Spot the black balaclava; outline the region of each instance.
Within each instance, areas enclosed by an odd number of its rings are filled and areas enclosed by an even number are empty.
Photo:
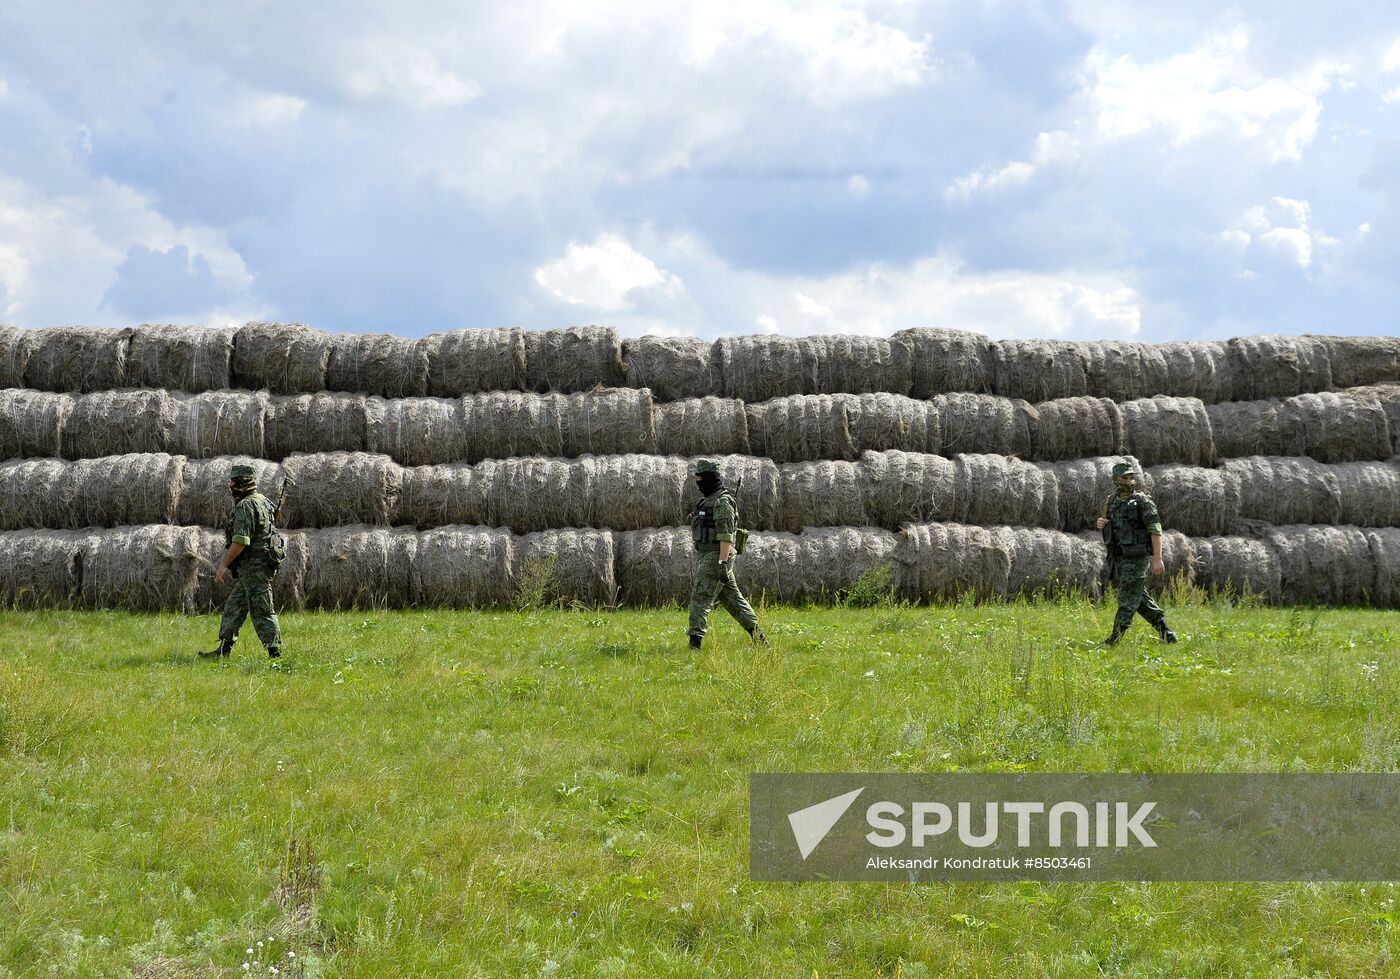
[[[706,496],[710,495],[720,488],[722,484],[722,479],[720,474],[711,472],[702,472],[697,477],[697,483],[702,494]]]

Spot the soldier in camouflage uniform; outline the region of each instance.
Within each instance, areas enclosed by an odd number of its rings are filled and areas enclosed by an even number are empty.
[[[225,527],[226,552],[215,574],[215,583],[222,583],[227,572],[231,571],[235,580],[225,604],[220,627],[220,644],[216,649],[198,653],[202,657],[224,657],[229,655],[245,618],[251,616],[255,630],[270,657],[277,658],[281,653],[280,627],[274,607],[272,585],[277,566],[275,555],[269,553],[274,546],[275,507],[266,497],[257,492],[255,472],[252,466],[239,464],[232,467],[230,475],[230,491],[236,501]]]
[[[1097,523],[1107,544],[1110,579],[1117,583],[1118,607],[1111,634],[1103,644],[1113,646],[1130,626],[1136,613],[1141,615],[1156,629],[1161,640],[1171,644],[1178,640],[1167,624],[1164,612],[1146,591],[1146,580],[1149,569],[1154,576],[1164,574],[1161,519],[1156,505],[1148,495],[1136,490],[1136,473],[1132,464],[1121,462],[1111,467],[1116,493],[1106,503]]]
[[[734,544],[738,523],[737,508],[732,494],[723,487],[718,464],[710,460],[701,460],[695,466],[695,483],[703,498],[692,509],[691,524],[694,547],[693,582],[689,613],[689,635],[691,649],[699,649],[706,633],[709,614],[717,600],[744,627],[754,641],[767,645],[768,641],[759,627],[756,615],[737,585],[734,575]]]

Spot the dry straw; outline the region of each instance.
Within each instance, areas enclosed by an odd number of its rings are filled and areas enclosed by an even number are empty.
[[[222,529],[235,503],[229,488],[229,479],[232,467],[237,464],[253,465],[259,492],[275,503],[280,491],[283,477],[282,467],[278,464],[245,456],[227,456],[206,460],[187,460],[182,468],[176,523]],[[290,525],[283,515],[279,515],[279,525]]]
[[[1055,527],[1059,521],[1058,483],[1054,474],[1034,464],[1003,456],[988,454],[960,454],[954,457],[954,476],[951,520],[956,523],[992,525]]]
[[[485,509],[483,523],[495,527],[507,527],[518,532],[536,531],[545,529],[589,526],[585,518],[588,502],[587,470],[576,461],[554,458],[527,457],[485,461],[475,466],[474,481],[481,491]]]
[[[229,388],[232,382],[232,362],[235,330],[227,328],[210,329],[173,325],[145,325],[135,329],[131,337],[127,355],[124,384],[129,387],[161,388],[194,393]]]
[[[782,520],[779,529],[796,532],[808,527],[862,526],[874,523],[867,507],[865,488],[870,482],[861,464],[842,461],[820,461],[788,464],[780,467],[780,491],[782,499]]]
[[[913,378],[912,351],[904,340],[869,336],[828,335],[805,338],[800,342],[804,360],[810,362],[815,384],[812,393],[891,394],[908,396],[912,390]]]
[[[514,573],[518,582],[536,572],[548,575],[543,597],[545,601],[598,607],[615,605],[618,592],[614,570],[612,534],[606,531],[584,530],[548,530],[525,535],[516,541]]]
[[[265,388],[275,394],[289,395],[318,393],[326,389],[326,373],[335,339],[329,334],[298,324],[249,323],[239,329],[234,339],[233,376],[235,386],[252,389]]]
[[[57,522],[42,525],[71,528],[176,523],[186,461],[184,457],[158,453],[120,455],[67,463],[51,498],[57,505]]]
[[[1195,397],[1208,404],[1231,400],[1233,393],[1233,381],[1227,345],[1219,341],[1174,341],[1161,344],[1158,348],[1167,366],[1167,386],[1160,391],[1147,392],[1151,394],[1161,393],[1179,397]]]
[[[403,482],[403,469],[386,456],[369,453],[332,452],[328,453],[289,456],[281,466],[288,486],[281,516],[285,526],[307,528],[352,524],[389,525],[396,522]]]
[[[83,569],[81,555],[84,532],[61,530],[31,530],[0,532],[0,608],[37,609],[72,608],[80,605]]]
[[[266,454],[265,423],[269,399],[265,392],[211,391],[195,395],[170,394],[173,423],[168,436],[168,451],[197,459],[233,455],[261,457]]]
[[[524,336],[525,344],[526,388],[531,391],[570,393],[588,391],[596,387],[620,387],[625,382],[621,345],[615,329],[599,327],[573,327],[566,329],[527,331]]]
[[[454,398],[463,395],[496,390],[518,390],[526,387],[526,348],[524,331],[517,328],[454,330],[429,336],[423,343],[427,358],[427,394],[437,397]]]
[[[1193,539],[1195,585],[1211,593],[1239,596],[1251,595],[1270,603],[1279,602],[1282,592],[1280,563],[1278,553],[1265,541],[1251,538],[1223,536]]]
[[[0,460],[0,530],[71,526],[64,522],[64,502],[59,492],[70,463],[54,458]]]
[[[650,389],[657,400],[665,402],[702,398],[713,394],[720,388],[712,360],[712,344],[694,337],[646,336],[622,341],[626,383],[629,387]]]
[[[982,394],[955,394],[939,395],[930,402],[939,413],[941,437],[940,454],[950,456],[956,453],[986,453],[1027,457],[1033,454],[1033,431],[1035,411],[1026,401]]]
[[[128,349],[133,330],[89,327],[61,327],[33,331],[33,349],[24,372],[24,387],[46,391],[89,392],[123,387]]]
[[[694,551],[690,529],[682,527],[624,531],[614,535],[615,575],[621,603],[626,606],[660,606],[673,603],[685,604],[688,600],[692,586]],[[742,555],[737,562],[742,563],[746,560]]]
[[[664,527],[684,524],[688,516],[687,501],[698,495],[691,478],[691,463],[684,458],[632,454],[628,455],[586,456],[571,463],[580,471],[583,488],[577,526],[621,530],[649,527]],[[535,530],[567,525],[556,522],[529,528]]]
[[[581,394],[534,394],[498,392],[462,398],[463,420],[470,460],[531,455],[558,456],[609,453],[654,452],[656,443],[650,395],[646,390],[610,389]]]
[[[802,341],[797,338],[774,335],[721,338],[715,342],[712,355],[722,395],[749,403],[763,402],[789,396],[812,394],[817,391],[816,364],[804,351]]]
[[[1015,546],[1006,529],[973,527],[949,523],[908,525],[900,534],[896,553],[896,581],[899,594],[909,600],[919,602],[957,601],[969,594],[980,600],[1002,598],[1007,594]]]
[[[891,340],[909,347],[911,367],[911,397],[927,399],[940,394],[955,392],[987,393],[992,390],[993,365],[992,344],[984,335],[962,331],[933,329],[910,329],[897,332]]]
[[[1393,454],[1400,455],[1400,382],[1355,388],[1345,393],[1349,396],[1377,402],[1386,416],[1391,442],[1391,450]]]
[[[1281,600],[1289,604],[1316,603],[1346,605],[1367,605],[1376,589],[1376,564],[1364,532],[1354,527],[1337,527],[1293,525],[1273,528],[1264,537],[1278,555],[1281,575]]]
[[[1325,391],[1333,386],[1328,343],[1324,338],[1308,336],[1254,336],[1231,339],[1227,344],[1231,375],[1233,400],[1244,401],[1287,397],[1308,392]]]
[[[61,454],[63,433],[76,399],[70,395],[17,389],[0,389],[0,459],[57,456]]]
[[[956,468],[952,460],[932,454],[888,451],[884,452],[867,452],[862,455],[859,471],[864,509],[872,525],[897,530],[905,524],[952,520],[954,511]]]
[[[415,606],[433,608],[465,608],[509,605],[515,597],[515,548],[517,539],[509,531],[476,526],[447,526],[418,534],[412,570],[412,595]]]
[[[140,611],[173,611],[191,613],[196,612],[196,592],[201,572],[208,573],[208,563],[203,553],[200,528],[163,525],[147,525],[93,531],[84,536],[81,545],[81,600],[84,607],[95,609],[119,608]]]
[[[293,530],[282,532],[286,555],[273,581],[273,607],[279,612],[300,611],[305,608],[305,581],[310,543],[317,532]],[[194,595],[194,605],[197,612],[217,612],[221,609],[233,584],[233,577],[227,575],[223,584],[215,584],[214,575],[226,551],[222,530],[203,528],[198,531],[201,562]],[[246,638],[244,642],[256,642]]]
[[[1350,388],[1379,383],[1400,381],[1400,336],[1321,337],[1327,346],[1333,387]]]
[[[1400,457],[1387,462],[1366,462],[1344,463],[1329,467],[1337,482],[1341,523],[1373,527],[1400,527]]]
[[[321,393],[289,396],[275,396],[269,399],[265,420],[266,456],[277,461],[298,452],[365,451],[367,447],[367,435],[372,423],[379,423],[380,419],[370,411],[370,403],[362,394]],[[379,408],[384,402],[375,400],[374,405]]]
[[[1041,468],[1055,475],[1057,490],[1060,528],[1073,533],[1093,528],[1107,501],[1115,492],[1111,474],[1112,465],[1124,461],[1131,463],[1140,474],[1138,489],[1150,495],[1154,489],[1150,473],[1144,472],[1137,460],[1130,456],[1111,456],[1039,464]]]
[[[1345,393],[1306,394],[1288,398],[1211,405],[1207,408],[1219,455],[1225,458],[1252,455],[1287,456],[1308,456],[1324,463],[1387,458],[1393,453],[1386,411],[1376,395]]]
[[[1124,428],[1122,412],[1116,403],[1104,397],[1082,397],[1050,400],[1036,405],[1031,415],[1032,423],[1031,456],[1044,460],[1061,460],[1110,455],[1122,451]]]
[[[25,385],[25,372],[29,361],[33,353],[35,341],[34,331],[12,326],[0,325],[0,389],[21,388]]]
[[[413,531],[354,525],[322,529],[308,536],[305,583],[305,602],[307,608],[387,608],[406,607],[412,600],[412,567],[416,551],[417,536]]]
[[[487,523],[487,498],[490,488],[479,474],[477,466],[465,463],[452,463],[435,466],[421,466],[404,469],[398,520],[402,523],[420,528],[430,528],[451,525],[470,525]]]
[[[899,394],[869,394],[836,396],[843,402],[854,452],[895,450],[934,453],[942,449],[941,412],[939,406],[930,401],[913,399]]]
[[[1152,496],[1159,510],[1164,525],[1192,536],[1219,536],[1239,533],[1242,513],[1240,476],[1229,469],[1212,469],[1174,464],[1166,464],[1151,468]]]
[[[1222,461],[1221,469],[1236,478],[1240,488],[1240,515],[1244,519],[1282,525],[1311,523],[1332,524],[1341,522],[1340,486],[1334,469],[1307,458],[1250,456]]]
[[[842,397],[827,395],[795,395],[788,397],[780,397],[757,404],[746,404],[750,451],[755,455],[767,457],[779,463],[825,459],[854,459],[857,454],[849,425],[846,400]]]
[[[404,465],[419,466],[454,462],[469,458],[470,446],[461,400],[425,397],[386,400],[372,399],[373,408],[366,411],[366,447],[369,451],[385,454]]]
[[[1371,602],[1379,607],[1400,608],[1400,528],[1369,528],[1364,533],[1376,570],[1376,582]]]
[[[65,420],[62,439],[62,454],[69,459],[94,458],[115,454],[166,451],[171,442],[171,436],[176,427],[178,403],[162,390],[139,389],[95,392],[77,397]]]
[[[1217,448],[1212,429],[1212,417],[1199,399],[1157,396],[1125,403],[1121,407],[1123,423],[1123,447],[1148,467],[1170,462],[1210,467],[1214,465]]]
[[[992,392],[1001,396],[1034,402],[1087,395],[1089,390],[1085,365],[1077,344],[1067,341],[1031,340],[1007,340],[995,343],[992,348],[993,369],[992,378]]]
[[[1125,401],[1149,397],[1169,392],[1171,384],[1171,373],[1163,348],[1157,345],[1137,342],[1104,341],[1079,343],[1078,347],[1081,359],[1084,365],[1088,394],[1094,397]]]
[[[1007,596],[1031,598],[1076,593],[1097,597],[1101,592],[1104,549],[1101,543],[1089,538],[1038,528],[997,528],[996,535],[1013,543],[1012,559],[1007,582]]]
[[[703,397],[656,405],[654,409],[658,451],[665,455],[700,456],[714,454],[747,454],[750,450],[750,443],[747,416],[744,403],[736,399]]]
[[[332,390],[361,393],[389,398],[417,397],[427,395],[429,366],[426,345],[421,341],[383,334],[339,334],[332,337],[331,351],[327,362],[325,388]]]
[[[830,602],[852,587],[863,573],[878,565],[893,565],[897,536],[889,531],[868,527],[808,528],[799,534],[773,532],[752,535],[745,553],[736,560],[735,575],[740,587],[753,602],[781,602],[785,603]]]

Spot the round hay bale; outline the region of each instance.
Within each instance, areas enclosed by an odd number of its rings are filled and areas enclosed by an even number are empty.
[[[1123,415],[1118,405],[1108,398],[1098,397],[1056,399],[1037,404],[1031,417],[1031,458],[1045,460],[1063,460],[1112,455],[1122,450],[1124,435]]]
[[[1059,524],[1058,482],[1055,475],[1034,464],[1005,456],[986,454],[958,454],[954,459],[952,518],[955,523],[1009,526],[1055,527]]]
[[[1212,419],[1200,399],[1156,396],[1151,398],[1128,402],[1121,406],[1123,422],[1123,447],[1148,467],[1171,462],[1208,467],[1215,465],[1216,445],[1212,430]]]
[[[1400,381],[1400,336],[1328,336],[1319,338],[1327,348],[1332,385],[1337,388],[1351,388],[1379,383]]]
[[[940,394],[957,392],[988,393],[992,390],[993,360],[991,341],[984,335],[965,331],[936,329],[907,329],[895,333],[891,341],[906,345],[910,351],[911,371],[911,397],[926,400]]]
[[[782,500],[782,526],[776,529],[797,532],[810,527],[863,526],[872,524],[863,490],[866,484],[861,464],[842,461],[820,461],[787,464],[779,467],[780,489]]]
[[[87,609],[122,609],[136,611],[169,611],[190,614],[196,611],[196,594],[199,576],[206,563],[201,547],[200,528],[163,525],[148,525],[94,531],[84,535],[81,544],[81,604]]]
[[[1073,533],[1093,528],[1098,517],[1102,515],[1106,502],[1115,492],[1111,474],[1112,466],[1121,461],[1131,462],[1141,475],[1137,485],[1140,490],[1151,495],[1153,488],[1150,472],[1144,471],[1139,462],[1131,456],[1118,455],[1038,464],[1043,469],[1054,474],[1056,479],[1060,528]]]
[[[326,527],[310,535],[305,578],[305,602],[307,608],[401,608],[410,605],[413,595],[412,569],[418,534],[405,529],[388,529],[363,526]]]
[[[492,391],[519,390],[526,388],[526,347],[524,330],[517,328],[455,330],[431,335],[423,343],[427,358],[427,394],[437,397],[455,398],[474,393]]]
[[[858,454],[850,431],[847,399],[841,396],[821,395],[798,395],[778,398],[761,403],[745,405],[750,448],[754,455],[767,457],[779,463],[827,459],[855,459]]]
[[[911,347],[903,340],[872,336],[824,335],[799,340],[805,360],[811,363],[810,371],[804,367],[804,376],[813,376],[815,385],[811,393],[886,394],[908,396],[913,387],[913,367]]]
[[[313,528],[355,524],[386,526],[396,523],[403,483],[403,469],[385,455],[368,453],[331,452],[311,454],[293,454],[283,461],[282,470],[288,486],[282,510],[282,521],[289,527]]]
[[[1007,593],[1015,547],[1003,527],[1000,534],[993,529],[945,523],[907,525],[900,534],[896,551],[896,581],[898,593],[908,600],[927,603],[957,601],[969,593],[979,600],[1004,598]]]
[[[366,449],[383,454],[406,466],[421,466],[455,462],[469,459],[471,449],[461,400],[423,397],[386,400],[372,398],[373,410],[367,409]]]
[[[65,463],[63,474],[53,489],[59,522],[46,525],[65,528],[108,527],[177,523],[186,458],[162,453],[145,454],[137,453]]]
[[[656,400],[664,402],[703,398],[720,390],[713,364],[711,343],[694,337],[645,336],[622,341],[627,387],[649,389]]]
[[[881,564],[893,564],[897,538],[891,531],[868,527],[807,528],[799,534],[772,532],[752,535],[744,555],[736,559],[735,574],[740,587],[752,602],[813,603],[831,602],[853,586],[864,571]]]
[[[232,365],[234,386],[252,389],[264,388],[277,395],[315,394],[326,389],[326,375],[334,339],[330,334],[299,324],[262,323],[252,322],[238,329],[235,335]]]
[[[478,482],[486,504],[485,524],[494,527],[507,527],[518,533],[557,528],[590,526],[585,518],[589,503],[586,467],[569,460],[555,458],[526,457],[484,461],[476,465],[473,479]]]
[[[331,348],[327,363],[325,387],[330,390],[360,393],[388,398],[419,397],[427,395],[429,370],[427,348],[422,341],[384,334],[338,334],[331,337]]]
[[[1034,598],[1078,593],[1098,598],[1102,591],[1102,577],[1105,558],[1103,544],[1093,539],[1041,528],[1016,528],[1012,534],[1014,547],[1007,587],[1008,596]]]
[[[483,463],[484,473],[478,473],[478,467],[465,463],[450,463],[441,465],[413,467],[403,470],[403,481],[397,522],[423,529],[454,525],[476,525],[488,523],[488,497],[492,491],[487,479],[495,472],[488,463]]]
[[[1340,488],[1335,471],[1308,458],[1248,456],[1243,458],[1222,460],[1221,468],[1237,479],[1240,489],[1240,516],[1245,519],[1281,525],[1310,523],[1333,524],[1341,522]]]
[[[899,394],[875,393],[856,395],[836,395],[845,405],[847,424],[854,452],[895,450],[932,453],[938,452],[942,444],[940,407],[932,402],[913,399]]]
[[[862,496],[870,524],[898,531],[904,524],[951,520],[954,512],[956,469],[953,461],[934,454],[888,451],[863,453],[859,467]]]
[[[942,445],[939,454],[950,456],[956,453],[989,453],[1027,457],[1033,450],[1032,430],[1036,417],[1035,410],[1024,400],[1004,398],[992,395],[954,393],[937,396],[931,402],[939,412]]]
[[[168,451],[177,423],[178,403],[162,390],[139,389],[95,392],[77,397],[65,420],[62,437],[62,454],[69,459],[93,458],[126,453],[152,453]]]
[[[632,607],[658,607],[672,604],[687,605],[692,586],[692,565],[694,554],[691,532],[688,527],[665,527],[614,533],[615,573],[621,605]],[[740,556],[738,562],[743,563],[746,556]]]
[[[1166,464],[1151,468],[1152,497],[1157,505],[1164,524],[1191,536],[1218,536],[1239,534],[1242,513],[1240,477],[1229,469],[1211,469],[1173,464]]]
[[[1085,366],[1078,344],[1068,341],[1026,339],[1000,341],[992,345],[992,391],[997,395],[1034,402],[1089,395],[1089,389]]]
[[[35,347],[34,331],[14,326],[0,325],[0,389],[21,388],[25,387],[25,372]]]
[[[1338,527],[1293,525],[1273,528],[1266,532],[1265,539],[1279,556],[1282,601],[1288,604],[1309,604],[1364,605],[1369,603],[1376,588],[1376,564],[1364,532],[1354,527]]]
[[[265,420],[266,457],[279,461],[295,453],[346,451],[365,452],[372,422],[382,425],[382,419],[373,418],[364,395],[320,393],[269,397]]]
[[[1148,587],[1151,592],[1160,593],[1179,584],[1190,586],[1195,584],[1195,556],[1193,539],[1177,530],[1165,529],[1162,535],[1164,574],[1160,576],[1148,575]]]
[[[74,396],[20,389],[0,389],[0,458],[12,458],[57,456],[61,454],[63,432],[76,401]]]
[[[1167,386],[1150,394],[1160,393],[1178,397],[1195,397],[1208,404],[1232,400],[1233,392],[1232,376],[1227,344],[1217,341],[1175,341],[1161,344],[1158,348],[1167,368]]]
[[[654,409],[659,453],[666,455],[699,456],[714,454],[749,454],[750,444],[746,409],[743,401],[713,397],[703,397],[656,405]]]
[[[1194,539],[1193,543],[1195,584],[1209,593],[1233,596],[1251,595],[1270,603],[1277,603],[1281,597],[1281,576],[1279,556],[1267,542],[1251,538],[1226,536]]]
[[[285,544],[286,556],[273,580],[273,602],[276,613],[305,610],[305,580],[308,554],[315,531],[293,530],[280,530]],[[194,602],[196,612],[220,612],[232,586],[233,577],[227,575],[223,584],[214,583],[214,575],[226,551],[222,529],[203,528],[199,530],[202,561]],[[256,638],[243,641],[257,643]]]
[[[515,392],[491,392],[464,396],[461,400],[462,423],[468,447],[468,461],[526,456],[564,456],[564,410],[566,406],[562,396]]]
[[[707,456],[719,464],[722,480],[736,498],[739,526],[750,529],[781,526],[783,502],[779,467],[770,459],[748,456],[733,455],[719,457]],[[683,516],[687,518],[692,507],[700,499],[698,490],[693,483],[693,466],[697,460],[691,459],[687,466]]]
[[[583,487],[581,512],[575,525],[620,531],[653,527],[667,527],[685,524],[688,517],[686,500],[695,495],[689,460],[677,457],[631,454],[592,457],[586,456],[569,464],[580,473]],[[557,522],[529,529],[533,530],[568,526],[572,524]]]
[[[265,423],[268,406],[268,395],[264,392],[211,391],[195,395],[176,393],[170,395],[174,423],[170,431],[169,451],[197,459],[231,455],[263,456],[266,450]]]
[[[235,504],[229,489],[229,474],[235,464],[252,465],[255,469],[258,491],[275,503],[281,490],[282,480],[282,467],[278,464],[246,456],[228,456],[205,460],[187,459],[181,470],[181,486],[175,524],[222,528]],[[279,526],[286,522],[279,513]]]
[[[39,390],[81,393],[121,388],[124,383],[127,354],[132,330],[89,327],[61,327],[32,331],[33,349],[25,369],[23,386]]]
[[[67,530],[26,529],[17,531],[0,532],[0,609],[67,609],[80,606],[83,569],[81,553],[85,533]]]
[[[1263,335],[1231,339],[1227,344],[1233,399],[1243,401],[1288,397],[1299,394],[1327,390],[1333,386],[1328,345],[1322,338],[1307,336],[1282,336]]]
[[[717,373],[718,389],[727,397],[755,403],[777,398],[815,393],[817,389],[815,362],[804,351],[802,342],[797,338],[778,335],[722,337],[713,344],[712,361]]]
[[[1080,342],[1078,348],[1084,367],[1089,396],[1123,402],[1168,393],[1171,378],[1166,358],[1161,347],[1150,343],[1114,341]]]
[[[1390,436],[1392,453],[1400,456],[1400,383],[1389,383],[1357,388],[1344,392],[1349,396],[1375,400],[1387,417],[1387,425]]]
[[[586,454],[605,454],[654,453],[658,450],[651,395],[648,390],[619,388],[574,394],[547,396],[560,399],[564,456],[576,457]]]
[[[1372,596],[1372,604],[1385,608],[1400,608],[1400,528],[1371,528],[1364,532],[1376,570],[1376,581]]]
[[[544,530],[525,535],[516,542],[515,578],[518,583],[534,574],[548,572],[545,596],[547,601],[569,604],[576,603],[591,607],[613,606],[616,602],[617,591],[614,570],[612,536],[610,532],[587,529]]]
[[[162,388],[194,393],[230,388],[232,382],[232,361],[235,330],[226,328],[206,328],[172,325],[144,325],[133,330],[127,352],[124,386]]]
[[[412,601],[415,606],[429,608],[471,608],[509,605],[514,597],[515,538],[509,531],[478,526],[449,526],[428,530],[418,535],[412,570]]]
[[[1301,395],[1280,400],[1240,402],[1209,406],[1208,412],[1221,457],[1252,455],[1289,456],[1308,456],[1323,462],[1336,462],[1388,458],[1392,448],[1388,420],[1384,408],[1376,396],[1345,392]]]
[[[1400,457],[1386,462],[1365,462],[1343,463],[1328,467],[1337,480],[1340,523],[1371,527],[1400,527]]]
[[[70,464],[60,459],[38,458],[0,461],[0,530],[15,530],[27,528],[57,528],[85,525],[68,523],[65,519],[66,504],[60,493]]]
[[[590,326],[539,331],[531,329],[524,334],[525,349],[526,389],[541,393],[548,392],[571,393],[588,391],[599,386],[607,388],[621,387],[625,383],[621,344],[615,329]]]

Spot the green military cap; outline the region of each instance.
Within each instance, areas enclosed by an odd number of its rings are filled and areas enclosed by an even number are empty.
[[[231,484],[242,486],[246,486],[256,485],[256,473],[252,466],[245,464],[236,464],[231,467],[229,480]]]
[[[720,468],[717,462],[708,459],[698,460],[695,466],[695,472],[697,475],[707,473],[720,474]]]
[[[1131,463],[1125,462],[1121,462],[1113,465],[1112,470],[1112,476],[1114,479],[1127,475],[1136,475],[1136,468]]]

